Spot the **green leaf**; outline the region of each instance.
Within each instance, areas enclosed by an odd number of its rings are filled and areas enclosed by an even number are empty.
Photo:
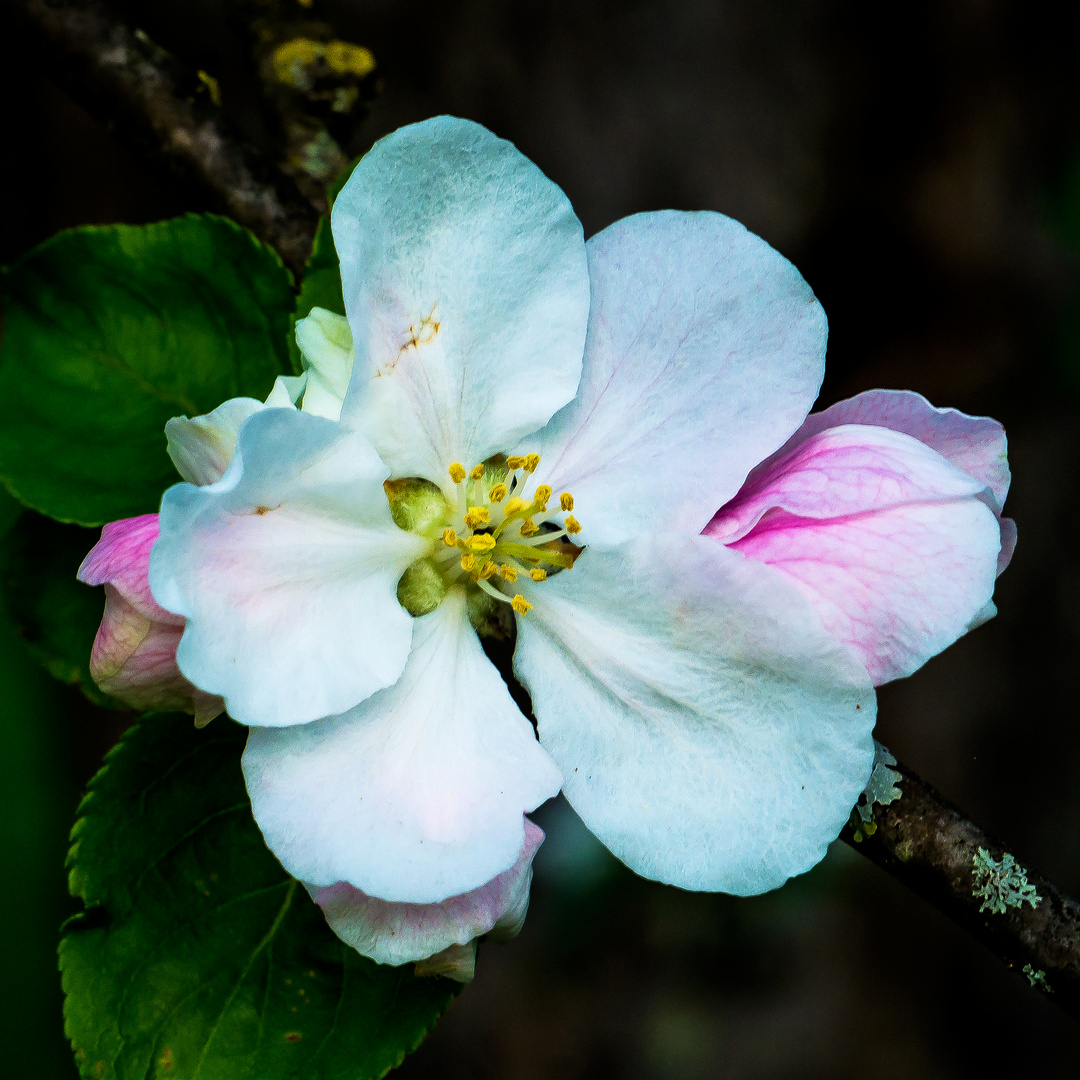
[[[276,376],[289,368],[287,338],[294,301],[290,275],[275,254],[240,227],[221,217],[191,215],[148,226],[87,227],[57,234],[4,272],[4,333],[0,353],[0,477],[21,502],[59,520],[89,525],[156,510],[163,490],[178,479],[166,452],[164,425],[173,415],[201,415],[233,396],[266,397]]]
[[[295,312],[290,324],[289,347],[294,370],[298,375],[303,370],[299,350],[295,342],[294,324],[309,314],[314,306],[322,307],[341,315],[345,314],[338,255],[334,244],[329,218],[324,216],[319,222],[313,245],[313,249],[305,270]]]
[[[29,650],[54,678],[77,687],[94,703],[111,707],[126,707],[99,690],[89,674],[89,655],[104,608],[103,590],[90,588],[76,580],[75,574],[84,557],[99,539],[98,531],[57,523],[37,514],[24,512],[0,543],[0,594]]]
[[[108,756],[82,804],[69,858],[71,892],[85,902],[88,911],[66,923],[60,949],[66,1024],[81,1075],[89,1080],[366,1080],[382,1076],[415,1048],[453,998],[457,985],[442,978],[417,978],[411,967],[378,966],[338,941],[301,885],[288,876],[266,848],[252,817],[239,765],[246,731],[225,719],[198,733],[187,716],[153,715],[139,721]]]

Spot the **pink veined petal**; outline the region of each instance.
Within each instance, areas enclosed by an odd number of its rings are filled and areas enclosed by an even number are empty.
[[[1003,426],[992,418],[970,416],[952,408],[936,408],[922,395],[909,391],[874,389],[837,403],[821,412],[811,414],[785,445],[758,467],[755,472],[766,470],[807,439],[827,429],[852,424],[885,428],[909,435],[936,451],[957,468],[983,483],[992,493],[996,511],[1000,514],[1010,486],[1010,472],[1007,459],[1007,440]]]
[[[167,611],[155,602],[147,580],[150,551],[159,534],[159,515],[154,513],[108,523],[103,527],[101,539],[87,555],[77,573],[77,579],[89,585],[111,584],[122,597],[141,614],[165,624],[180,627],[184,624],[183,618]]]
[[[949,463],[942,455],[907,435],[884,428],[847,425],[815,434],[753,474],[737,497],[719,511],[704,533],[783,572],[798,585],[831,633],[857,651],[876,685],[911,673],[988,615],[1001,547],[1001,527],[984,500],[985,484]]]
[[[158,515],[151,514],[107,524],[97,545],[91,550],[78,571],[78,579],[90,585],[105,585],[106,607],[91,653],[90,672],[100,689],[139,710],[180,710],[193,713],[201,727],[223,711],[221,698],[201,692],[182,676],[175,660],[185,620],[164,610],[152,599],[147,578],[150,549],[158,535]]]
[[[525,842],[517,863],[481,887],[433,904],[397,903],[373,898],[345,882],[323,887],[305,885],[324,912],[328,923],[343,941],[379,963],[395,965],[428,959],[455,946],[468,946],[482,935],[491,934],[505,941],[519,933],[527,912],[533,858],[544,838],[544,832],[525,817]]]

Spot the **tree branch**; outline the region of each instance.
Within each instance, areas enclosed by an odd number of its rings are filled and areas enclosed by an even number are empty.
[[[946,914],[1074,1018],[1080,1019],[1080,905],[1042,876],[1022,866],[1012,869],[1006,848],[965,817],[936,790],[901,763],[892,764],[901,795],[886,805],[871,804],[872,820],[865,824],[856,811],[841,835],[846,842]],[[1000,903],[992,903],[996,885],[1005,881]],[[1034,889],[1023,889],[1022,880]],[[985,869],[976,875],[977,864]]]
[[[217,85],[152,42],[145,33],[128,27],[97,0],[0,0],[0,9],[26,28],[41,48],[49,63],[43,72],[69,91],[119,138],[166,164],[174,171],[203,185],[221,210],[275,248],[294,272],[300,272],[309,254],[319,213],[291,179],[266,164],[229,130],[214,100]]]

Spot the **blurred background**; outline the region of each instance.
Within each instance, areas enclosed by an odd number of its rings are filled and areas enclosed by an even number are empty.
[[[875,6],[840,0],[535,1],[515,4],[486,0],[316,0],[315,13],[376,55],[377,95],[346,149],[352,155],[399,125],[445,111],[477,120],[513,141],[568,193],[589,235],[627,213],[665,207],[719,210],[739,219],[795,262],[821,299],[831,322],[823,405],[875,386],[916,389],[936,403],[999,418],[1008,428],[1014,483],[1006,511],[1019,522],[1018,553],[996,592],[1000,615],[910,678],[881,690],[878,738],[1030,864],[1080,895],[1080,727],[1075,686],[1080,648],[1080,7],[1030,0],[947,0]],[[538,858],[530,919],[517,943],[482,948],[477,978],[399,1075],[404,1080],[806,1078],[1076,1077],[1078,1027],[936,912],[842,844],[813,873],[755,900],[693,894],[639,880],[593,842],[566,804],[556,800],[537,815],[549,838]],[[62,860],[80,792],[121,726],[42,673],[8,619],[0,623],[0,675],[5,689],[0,738],[0,935],[0,1055],[9,1076],[74,1078],[63,1030],[55,951],[57,925],[69,911]],[[146,222],[207,206],[201,194],[144,165],[57,87],[16,34],[0,43],[6,163],[0,174],[0,261],[8,262],[61,227],[100,222]],[[226,109],[254,142],[268,137],[253,96],[250,57],[227,0],[146,0],[120,7],[159,42],[218,79]],[[0,527],[18,510],[0,501]]]

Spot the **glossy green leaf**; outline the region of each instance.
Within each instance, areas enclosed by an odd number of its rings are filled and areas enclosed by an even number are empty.
[[[104,608],[103,590],[91,588],[75,580],[80,563],[99,538],[99,530],[60,524],[37,514],[24,512],[0,543],[0,596],[31,653],[57,680],[77,686],[96,704],[121,708],[125,707],[99,690],[89,674],[89,655]]]
[[[156,510],[163,490],[178,479],[166,452],[164,425],[173,415],[200,415],[235,395],[266,397],[277,375],[288,369],[288,325],[294,305],[291,277],[275,253],[233,222],[209,215],[192,215],[148,226],[85,227],[57,234],[4,272],[4,331],[0,355],[0,478],[22,503],[60,520],[88,525]]]
[[[71,891],[88,909],[67,923],[60,949],[67,1028],[82,1076],[96,1080],[368,1080],[381,1076],[415,1048],[453,998],[457,985],[444,979],[415,977],[411,967],[377,966],[338,941],[301,885],[288,876],[266,848],[253,821],[239,766],[246,731],[225,718],[198,733],[187,716],[151,715],[142,719],[110,754],[81,806],[69,859]]]

